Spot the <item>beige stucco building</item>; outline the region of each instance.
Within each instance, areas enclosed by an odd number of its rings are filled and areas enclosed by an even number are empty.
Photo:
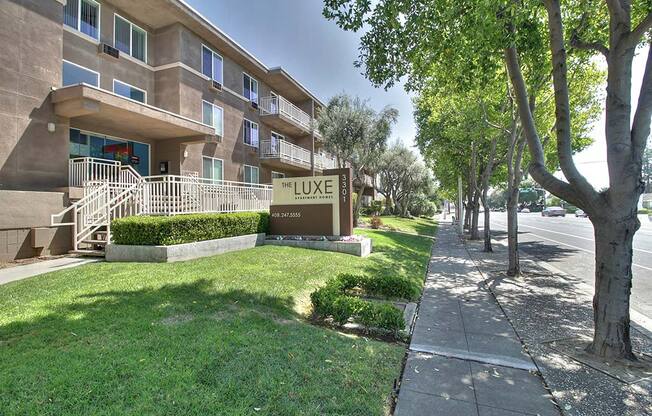
[[[208,179],[253,183],[270,183],[273,177],[310,175],[334,166],[335,162],[322,150],[323,142],[314,129],[314,117],[324,104],[283,69],[267,67],[181,0],[4,0],[0,2],[0,186],[0,260],[67,252],[70,248],[70,227],[50,227],[50,218],[80,196],[71,174],[71,161],[87,157],[129,165],[142,176],[194,174]]]

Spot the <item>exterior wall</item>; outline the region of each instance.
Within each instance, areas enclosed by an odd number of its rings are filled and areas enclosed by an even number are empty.
[[[149,20],[145,12],[134,16],[115,8],[110,0],[100,0],[100,40],[96,41],[63,25],[63,6],[66,0],[3,0],[0,10],[0,43],[4,46],[0,58],[0,260],[44,254],[64,252],[70,248],[70,228],[66,227],[50,229],[47,247],[43,249],[31,248],[31,227],[48,227],[50,215],[59,212],[69,204],[66,194],[53,191],[68,187],[69,127],[150,144],[150,174],[159,174],[159,162],[168,161],[170,174],[180,174],[182,170],[202,173],[202,155],[223,159],[225,180],[244,181],[244,164],[259,167],[260,183],[271,183],[272,171],[283,173],[288,177],[309,174],[309,170],[273,168],[259,158],[258,149],[243,143],[243,117],[259,124],[259,141],[270,139],[272,129],[260,120],[259,114],[242,95],[243,71],[258,80],[258,97],[270,96],[271,87],[264,82],[266,70],[232,51],[228,56],[179,22],[163,27],[150,27],[143,22]],[[113,92],[113,80],[117,79],[147,92],[147,103],[197,121],[202,121],[202,99],[214,103],[224,109],[224,137],[217,143],[192,142],[182,139],[156,140],[131,134],[118,123],[111,127],[98,127],[80,118],[69,119],[56,116],[50,98],[51,90],[62,86],[62,63],[64,59],[100,73],[100,88]],[[147,31],[147,63],[142,63],[123,54],[117,59],[97,52],[101,43],[113,44],[115,13]],[[203,43],[223,56],[224,91],[217,92],[210,88],[208,80],[201,76],[201,47]],[[311,136],[295,137],[285,135],[287,140],[310,150]],[[310,100],[295,104],[310,114]],[[128,6],[126,2],[124,8],[138,11],[138,6]],[[40,214],[23,215],[36,209]],[[283,97],[285,91],[274,91]],[[193,70],[178,66],[179,62]],[[48,131],[48,123],[55,127]]]
[[[54,114],[49,99],[51,88],[61,84],[62,17],[63,9],[60,2],[53,0],[37,1],[4,1],[0,13],[0,42],[3,46],[0,56],[0,189],[44,190],[67,185],[67,169],[68,147],[67,120],[58,119]],[[55,123],[54,133],[48,132],[48,123]]]
[[[0,189],[0,261],[9,261],[15,259],[31,257],[41,255],[66,253],[70,249],[71,241],[71,232],[70,227],[49,227],[51,214],[57,213],[64,209],[68,204],[65,194],[60,192],[10,191]],[[33,227],[47,227],[46,245],[42,248],[33,248],[31,241],[31,235]]]

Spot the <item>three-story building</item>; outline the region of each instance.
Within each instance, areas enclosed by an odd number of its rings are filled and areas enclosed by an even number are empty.
[[[50,215],[60,211],[80,196],[89,161],[101,167],[104,162],[129,166],[141,176],[166,175],[190,175],[216,181],[271,183],[272,178],[317,174],[336,164],[323,150],[323,142],[315,129],[314,119],[324,104],[282,68],[269,68],[181,0],[63,0],[9,1],[0,7],[0,163],[0,260],[67,251],[70,247],[70,229],[49,227]]]

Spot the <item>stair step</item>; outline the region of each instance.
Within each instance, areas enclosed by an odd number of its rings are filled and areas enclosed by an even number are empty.
[[[82,243],[93,244],[102,245],[106,245],[107,243],[107,241],[105,240],[91,239],[81,240]]]
[[[75,254],[83,256],[94,257],[105,257],[105,252],[102,250],[91,250],[79,249],[77,250],[72,250],[68,252],[71,254]]]

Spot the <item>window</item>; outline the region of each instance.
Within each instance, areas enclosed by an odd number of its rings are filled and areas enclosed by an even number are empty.
[[[285,178],[285,174],[284,173],[272,171],[271,175],[272,177],[272,179],[281,179]]]
[[[146,62],[147,48],[147,32],[116,14],[114,17],[114,47],[123,52],[143,62]]]
[[[252,102],[258,102],[258,82],[254,79],[245,73],[243,73],[243,95]]]
[[[259,168],[257,167],[248,165],[244,165],[244,182],[247,183],[258,184],[259,182]]]
[[[223,60],[221,56],[202,44],[202,73],[213,80],[218,81],[221,85],[223,82]]]
[[[110,137],[98,134],[86,132],[71,128],[69,131],[70,140],[69,153],[70,158],[85,157],[91,157],[100,159],[120,161],[124,165],[131,165],[140,175],[145,176],[149,175],[149,165],[150,149],[149,145],[143,143]]]
[[[99,73],[65,60],[63,62],[63,69],[62,73],[63,77],[62,84],[64,86],[74,85],[84,83],[98,87],[99,87]]]
[[[258,124],[249,120],[244,119],[243,124],[243,139],[245,144],[255,147],[258,147],[259,136],[258,135]]]
[[[281,145],[281,141],[285,139],[286,138],[282,135],[272,131],[271,134],[270,145],[270,149],[271,153],[275,154],[279,154],[280,152]]]
[[[209,157],[203,157],[203,178],[214,180],[223,180],[223,160],[215,158]]]
[[[202,101],[202,119],[203,123],[214,127],[216,135],[223,136],[223,111],[222,107],[220,107],[206,101]]]
[[[114,79],[113,84],[113,90],[116,94],[144,103],[146,102],[146,91],[137,88],[122,82]]]
[[[100,4],[92,0],[68,0],[64,8],[64,24],[89,36],[99,41]]]

